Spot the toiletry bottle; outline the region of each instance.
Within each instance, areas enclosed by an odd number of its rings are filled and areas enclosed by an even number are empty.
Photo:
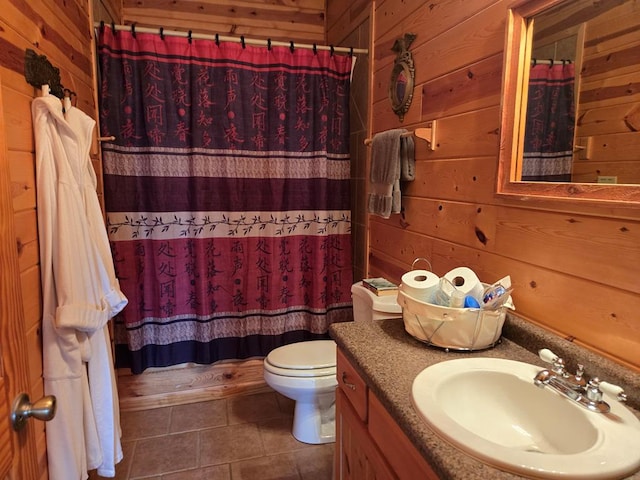
[[[462,308],[464,307],[465,297],[466,296],[464,292],[457,290],[456,290],[452,292],[450,299],[449,306],[453,308]]]
[[[447,307],[451,306],[451,300],[452,296],[456,290],[455,286],[446,278],[442,277],[439,282],[438,288],[434,294],[432,303],[441,306]]]

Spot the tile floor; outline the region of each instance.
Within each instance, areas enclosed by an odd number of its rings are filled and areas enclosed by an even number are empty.
[[[137,412],[122,412],[121,424],[123,432],[122,444],[125,458],[117,467],[116,480],[331,480],[334,444],[310,445],[298,442],[292,435],[293,402],[274,391],[180,406],[166,407]],[[102,478],[92,474],[91,479]]]

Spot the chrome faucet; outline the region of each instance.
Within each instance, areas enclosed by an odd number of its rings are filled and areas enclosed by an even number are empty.
[[[552,365],[551,370],[545,369],[538,372],[534,378],[534,384],[542,388],[549,386],[559,393],[591,411],[607,414],[610,410],[610,405],[603,400],[603,391],[622,402],[626,401],[626,395],[621,387],[599,380],[596,376],[587,381],[584,377],[584,366],[578,363],[577,372],[573,375],[566,370],[564,360],[547,349],[543,349],[538,352],[539,357],[544,361]]]

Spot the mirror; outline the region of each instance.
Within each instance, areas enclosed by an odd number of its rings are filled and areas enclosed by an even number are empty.
[[[528,198],[534,197],[573,198],[583,200],[622,202],[640,202],[640,91],[637,86],[640,73],[640,6],[633,0],[531,0],[509,11],[505,49],[502,104],[500,159],[497,194]],[[555,176],[556,171],[543,169],[543,173],[551,173],[551,177],[527,177],[531,170],[523,159],[531,154],[527,145],[533,120],[526,118],[537,108],[546,114],[556,107],[538,107],[539,94],[533,87],[540,77],[533,69],[549,70],[551,63],[548,59],[555,60],[553,68],[563,69],[562,60],[575,71],[573,94],[565,94],[565,104],[573,100],[574,113],[565,115],[563,128],[537,142],[544,144],[547,138],[565,135],[568,139],[560,150],[568,169],[564,176]],[[557,154],[542,151],[541,157],[552,157]],[[556,78],[541,83],[558,83]],[[536,67],[531,66],[535,57]]]
[[[404,115],[408,110],[412,101],[413,95],[415,73],[415,69],[412,54],[407,50],[416,37],[416,34],[408,33],[401,38],[396,40],[392,48],[396,53],[394,64],[391,75],[388,92],[393,111],[398,115],[401,122],[403,121]]]

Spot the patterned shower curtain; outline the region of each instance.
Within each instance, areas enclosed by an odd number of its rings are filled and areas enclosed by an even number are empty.
[[[522,177],[522,181],[541,181],[570,182],[573,152],[575,122],[574,75],[574,63],[551,64],[532,65],[530,73]]]
[[[327,52],[275,47],[271,48],[130,32],[103,27],[99,30],[100,102],[101,135],[116,137],[115,142],[103,144],[104,189],[108,228],[117,275],[130,304],[115,322],[117,363],[138,373],[147,368],[190,362],[205,364],[220,360],[264,356],[278,345],[326,337],[329,324],[352,319],[350,288],[352,282],[350,223],[349,90],[352,58]]]

